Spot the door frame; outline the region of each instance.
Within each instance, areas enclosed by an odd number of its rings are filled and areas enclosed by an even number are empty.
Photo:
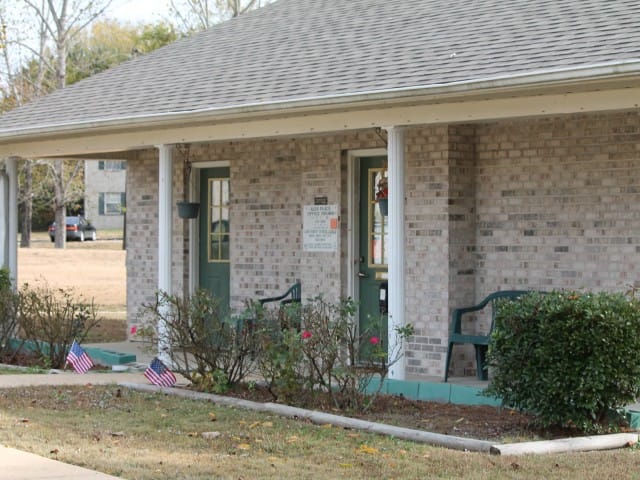
[[[193,295],[199,287],[199,260],[201,255],[199,238],[200,234],[199,224],[199,220],[195,221],[189,221],[188,262],[189,266],[188,289],[189,293]],[[191,164],[191,176],[189,180],[189,195],[190,201],[200,202],[200,174],[201,169],[214,168],[230,168],[230,162],[226,161],[209,161],[205,162],[196,162]],[[200,215],[203,214],[202,204],[200,210]]]
[[[348,229],[347,252],[347,296],[355,299],[359,299],[359,285],[358,278],[359,266],[359,243],[360,228],[358,212],[358,208],[360,197],[360,159],[364,157],[389,156],[386,148],[374,148],[372,149],[365,149],[351,150],[347,152],[347,201]]]

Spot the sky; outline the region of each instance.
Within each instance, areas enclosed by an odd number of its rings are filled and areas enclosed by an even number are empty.
[[[107,11],[108,16],[116,19],[120,21],[128,21],[135,24],[139,22],[150,23],[162,20],[164,18],[168,17],[169,11],[169,0],[113,0],[112,4]]]

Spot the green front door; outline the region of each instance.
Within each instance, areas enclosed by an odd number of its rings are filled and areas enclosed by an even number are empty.
[[[220,300],[222,308],[228,311],[230,294],[230,229],[229,202],[230,190],[229,168],[213,168],[200,170],[201,211],[199,228],[200,232],[199,286],[209,290],[214,296]]]
[[[360,332],[365,333],[364,346],[371,344],[371,337],[375,337],[386,350],[387,340],[387,319],[386,304],[388,300],[387,291],[383,289],[387,284],[388,242],[387,191],[387,157],[382,157],[360,158],[359,249],[359,270],[358,274],[359,292],[359,310]]]

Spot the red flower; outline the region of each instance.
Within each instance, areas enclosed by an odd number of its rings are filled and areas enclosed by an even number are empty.
[[[130,332],[131,335],[136,335],[137,333],[137,325],[136,327],[135,325],[131,327]]]
[[[307,339],[311,337],[312,336],[311,332],[307,331],[304,331],[302,334],[302,339]]]
[[[370,342],[372,345],[376,345],[380,343],[380,339],[378,337],[374,336],[370,338]]]

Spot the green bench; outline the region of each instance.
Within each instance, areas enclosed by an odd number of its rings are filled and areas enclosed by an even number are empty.
[[[301,303],[301,282],[297,282],[289,288],[286,292],[281,295],[272,297],[264,298],[258,300],[258,301],[262,307],[267,303],[277,302],[279,301],[281,305],[284,305],[292,303]]]
[[[491,332],[493,330],[496,311],[495,304],[497,300],[504,299],[514,299],[532,292],[519,290],[505,290],[495,292],[489,295],[476,305],[461,308],[457,308],[452,311],[451,317],[450,330],[446,360],[444,382],[448,382],[449,371],[453,348],[457,344],[472,344],[475,349],[477,372],[477,378],[480,380],[488,380],[488,374],[485,363]],[[491,308],[491,323],[489,331],[486,335],[464,333],[462,330],[463,315],[481,311],[487,307],[489,304]]]

